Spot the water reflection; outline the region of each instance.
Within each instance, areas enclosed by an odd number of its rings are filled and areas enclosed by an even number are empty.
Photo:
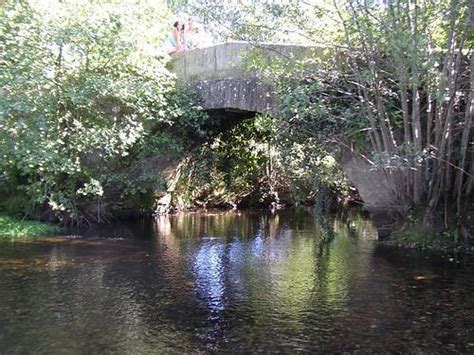
[[[224,307],[223,299],[225,287],[224,272],[225,273],[223,259],[225,255],[225,250],[224,245],[218,243],[206,242],[199,247],[193,262],[193,268],[195,279],[196,291],[205,301],[207,307],[213,311],[222,311]]]
[[[114,239],[103,239],[108,232],[102,231],[98,240],[57,239],[25,243],[1,243],[0,255],[0,353],[50,352],[133,353],[300,351],[333,352],[438,352],[442,349],[469,352],[472,323],[474,279],[471,267],[451,265],[417,255],[406,255],[374,247],[372,240],[377,235],[369,221],[358,214],[345,213],[323,228],[309,211],[281,211],[274,215],[258,213],[196,213],[162,217],[136,227],[126,226],[126,235],[117,239],[121,229],[116,225],[113,231]],[[334,231],[335,238],[327,243],[328,226]]]

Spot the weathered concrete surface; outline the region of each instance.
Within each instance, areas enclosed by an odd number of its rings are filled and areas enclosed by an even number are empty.
[[[263,44],[257,46],[244,42],[230,42],[232,43],[221,44],[206,48],[196,49],[175,54],[171,63],[171,71],[175,73],[180,82],[188,84],[197,91],[201,98],[204,109],[228,109],[271,114],[277,106],[272,87],[260,80],[258,72],[250,70],[246,64],[246,57],[258,51],[259,55],[265,60],[271,61],[277,59],[289,60],[306,58],[316,48],[296,45],[285,45]]]
[[[365,206],[371,214],[372,220],[378,231],[379,239],[386,239],[397,227],[397,223],[401,220],[400,215],[400,204],[396,197],[395,189],[392,182],[382,170],[376,169],[365,159],[359,154],[348,149],[346,149],[343,154],[342,167],[349,180],[356,187]]]
[[[203,102],[203,106],[206,110],[223,109],[228,109],[271,114],[276,105],[275,99],[272,93],[272,88],[261,82],[256,78],[244,78],[242,79],[223,79],[199,81],[192,86],[199,94]]]

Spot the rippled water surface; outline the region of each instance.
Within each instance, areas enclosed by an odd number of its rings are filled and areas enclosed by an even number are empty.
[[[88,231],[83,238],[48,238],[40,241],[0,244],[0,353],[141,353],[290,352],[301,351],[325,353],[342,352],[379,353],[383,352],[440,353],[455,352],[474,353],[474,268],[464,262],[379,248],[374,245],[375,232],[370,223],[354,214],[334,221],[335,238],[329,243],[323,241],[327,233],[308,211],[285,211],[274,215],[259,213],[197,213],[166,217],[133,225],[118,225]]]

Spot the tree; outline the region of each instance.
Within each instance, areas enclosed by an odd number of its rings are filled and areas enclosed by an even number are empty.
[[[1,56],[0,87],[3,93],[0,97],[0,170],[4,176],[2,190],[10,198],[24,197],[18,212],[34,214],[46,209],[53,212],[55,218],[78,223],[103,219],[106,215],[105,196],[111,188],[127,192],[129,179],[122,178],[130,173],[131,162],[126,159],[140,147],[140,143],[154,130],[158,135],[169,127],[179,130],[188,125],[198,124],[202,116],[189,114],[190,123],[184,121],[190,102],[174,87],[174,80],[165,68],[166,56],[160,52],[159,45],[166,33],[166,19],[169,14],[163,3],[157,2],[118,1],[94,2],[83,0],[59,1],[53,6],[40,1],[12,1],[0,8],[0,46]],[[93,213],[85,207],[90,203],[96,204]],[[170,144],[180,144],[179,138]],[[163,138],[161,142],[170,142]]]
[[[279,118],[280,132],[296,141],[315,140],[328,152],[350,146],[368,162],[368,168],[380,171],[389,180],[393,203],[402,218],[410,216],[428,226],[438,220],[444,220],[444,227],[459,223],[470,208],[474,174],[472,142],[472,84],[473,6],[471,1],[461,0],[437,1],[421,0],[365,1],[290,1],[283,4],[270,1],[248,2],[237,11],[225,7],[222,3],[206,9],[208,18],[221,23],[223,28],[230,29],[228,38],[251,40],[257,45],[262,41],[283,42],[292,40],[309,45],[319,46],[314,57],[304,63],[285,59],[270,66],[266,60],[254,60],[253,65],[262,70],[262,76],[273,80],[281,89],[282,114]]]

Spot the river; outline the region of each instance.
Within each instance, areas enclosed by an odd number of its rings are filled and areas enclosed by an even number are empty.
[[[261,212],[231,212],[189,213],[92,229],[79,236],[53,237],[24,242],[0,242],[0,353],[73,353],[245,353],[262,352],[375,353],[398,352],[420,353],[474,353],[474,267],[471,261],[385,248],[375,245],[376,233],[370,222],[357,213],[351,212],[330,222],[336,235],[328,242],[328,229],[321,226],[310,210],[287,210],[273,214]]]

